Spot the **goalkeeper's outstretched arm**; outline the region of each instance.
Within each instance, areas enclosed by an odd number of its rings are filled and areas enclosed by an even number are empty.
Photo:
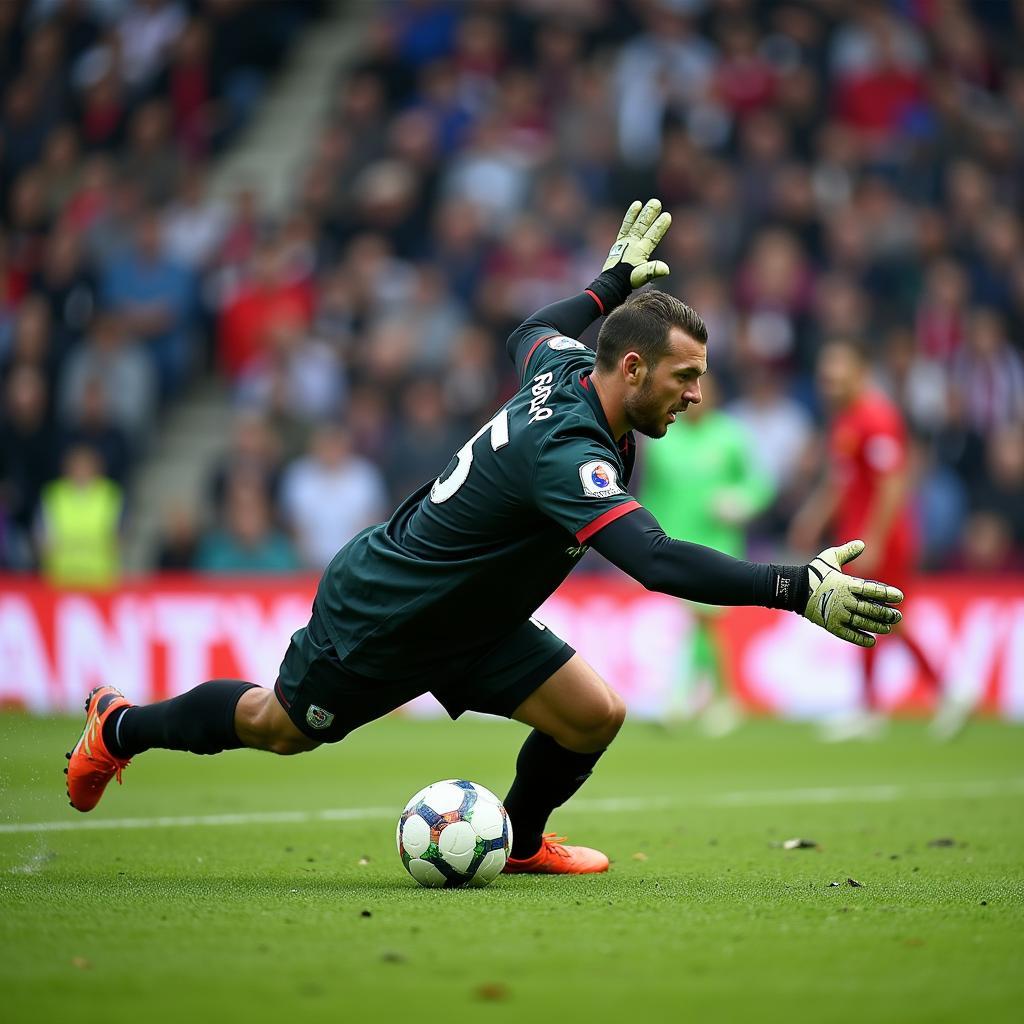
[[[544,337],[563,336],[575,339],[597,318],[608,314],[625,300],[633,290],[669,273],[669,267],[663,262],[650,260],[651,255],[671,224],[671,215],[662,212],[660,200],[652,199],[644,206],[638,200],[629,207],[601,273],[582,293],[551,304],[534,313],[509,336],[506,348],[521,375],[528,352]]]
[[[598,552],[650,590],[705,603],[721,605],[757,605],[794,611],[845,640],[867,648],[875,644],[874,634],[888,634],[901,618],[900,612],[888,605],[902,602],[903,594],[895,588],[843,574],[841,566],[862,552],[864,545],[858,540],[823,552],[807,565],[782,565],[747,562],[706,547],[668,537],[650,512],[641,507],[613,521],[589,541]]]

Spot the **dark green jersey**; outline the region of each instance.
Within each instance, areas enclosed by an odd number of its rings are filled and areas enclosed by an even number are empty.
[[[589,378],[595,355],[578,341],[558,335],[551,326],[528,320],[510,340],[520,373],[521,389],[458,451],[440,476],[411,495],[386,523],[363,532],[338,553],[321,579],[316,606],[343,663],[354,672],[375,677],[400,678],[443,669],[446,663],[463,665],[496,644],[527,619],[561,583],[584,552],[587,540],[605,525],[639,506],[626,489],[633,466],[635,445],[631,434],[617,445]]]

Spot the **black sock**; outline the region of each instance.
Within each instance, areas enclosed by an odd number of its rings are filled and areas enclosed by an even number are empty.
[[[513,829],[513,845],[511,856],[517,859],[526,859],[539,851],[545,826],[551,812],[566,801],[584,784],[604,751],[592,753],[577,753],[564,748],[548,735],[534,729],[525,741],[518,756],[515,779],[504,801]]]
[[[256,684],[235,680],[213,680],[204,683],[177,697],[150,705],[130,707],[111,715],[103,725],[103,740],[108,749],[116,758],[127,759],[153,747],[188,751],[199,754],[212,754],[245,746],[238,739],[234,726],[235,710],[241,695]]]

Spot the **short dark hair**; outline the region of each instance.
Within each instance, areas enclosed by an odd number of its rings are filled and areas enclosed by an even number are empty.
[[[707,340],[707,328],[699,314],[680,300],[664,292],[651,289],[631,297],[607,317],[599,332],[596,354],[596,367],[606,370],[614,369],[627,351],[635,351],[650,365],[655,365],[668,350],[668,335],[671,327],[678,327],[695,340],[705,344]]]

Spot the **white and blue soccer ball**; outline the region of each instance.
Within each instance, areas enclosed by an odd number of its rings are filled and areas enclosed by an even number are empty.
[[[415,794],[407,804],[399,819],[396,838],[401,861],[415,880],[425,887],[454,887],[487,885],[500,874],[508,858],[512,843],[512,826],[503,805],[495,795],[483,786],[466,780],[445,780],[430,785]]]

